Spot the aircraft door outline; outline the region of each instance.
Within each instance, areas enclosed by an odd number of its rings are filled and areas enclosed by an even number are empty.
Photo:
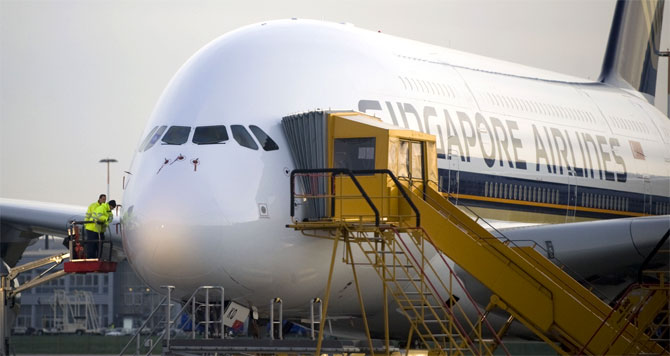
[[[567,178],[568,183],[567,186],[567,201],[566,218],[566,222],[570,222],[575,220],[577,207],[578,191],[577,193],[578,188],[576,184],[576,179],[574,170],[571,168],[569,168]]]
[[[652,203],[651,184],[651,180],[649,176],[644,174],[643,179],[644,190],[643,207],[643,214],[648,215],[652,213]]]
[[[460,152],[455,148],[450,148],[447,152],[447,186],[446,192],[454,199],[454,203],[457,204],[458,202],[459,185],[460,177],[459,162],[460,164]]]

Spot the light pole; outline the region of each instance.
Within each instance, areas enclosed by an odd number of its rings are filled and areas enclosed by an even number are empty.
[[[109,193],[110,195],[110,163],[114,163],[118,161],[115,159],[107,158],[99,160],[99,163],[106,163],[107,165],[107,198],[108,200],[111,199]]]

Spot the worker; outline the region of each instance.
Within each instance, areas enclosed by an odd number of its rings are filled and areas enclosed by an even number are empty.
[[[106,202],[106,194],[100,194],[98,200],[90,204],[86,212],[85,217],[85,221],[91,221],[91,217],[95,209]],[[95,231],[95,223],[86,223],[84,226],[86,230]],[[66,248],[70,248],[69,243],[70,245],[70,236],[63,239],[63,244]],[[83,239],[85,240],[88,238],[84,237]],[[96,240],[97,238],[97,232],[96,234]],[[85,241],[81,241],[82,243]],[[85,243],[84,246],[85,249]],[[70,252],[73,253],[73,251]],[[73,255],[76,256],[76,254]]]
[[[89,205],[89,206],[86,213],[85,218],[86,221],[91,221],[91,217],[96,208],[105,203],[106,201],[106,195],[104,194],[100,194],[98,200]],[[95,230],[95,223],[90,223],[85,225],[86,230]]]
[[[95,223],[92,219],[92,215],[99,206],[106,203],[106,194],[100,194],[98,200],[90,204],[86,212],[85,221],[89,222],[84,225],[85,230],[85,234],[83,243],[84,251],[88,253],[89,250],[87,241],[98,241],[98,230]],[[93,257],[88,256],[92,259]]]
[[[98,206],[93,212],[89,221],[93,222],[90,224],[86,224],[86,254],[87,258],[99,258],[100,242],[104,240],[105,236],[104,234],[109,224],[113,219],[113,215],[112,211],[116,206],[115,200],[110,200],[109,203],[104,203]],[[93,225],[92,229],[87,226]]]

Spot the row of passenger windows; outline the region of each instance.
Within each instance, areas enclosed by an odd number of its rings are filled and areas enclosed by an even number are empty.
[[[670,203],[656,203],[655,214],[659,215],[670,214]]]
[[[497,106],[551,116],[572,119],[584,123],[596,124],[596,118],[589,112],[564,106],[545,103],[502,95],[490,93],[485,93],[492,104]]]
[[[155,126],[145,138],[139,148],[139,152],[146,151],[155,145],[160,138],[161,144],[168,145],[181,145],[187,142],[191,132],[191,127],[187,126],[168,126]],[[221,125],[195,127],[194,133],[191,142],[199,145],[214,144],[222,144],[229,140],[229,136],[226,126]],[[254,150],[258,150],[258,146],[247,129],[241,125],[231,125],[230,128],[234,140],[242,146]],[[261,129],[257,126],[253,125],[249,125],[249,129],[265,151],[279,150],[277,144]]]
[[[581,193],[581,206],[592,208],[604,209],[611,210],[628,211],[629,207],[629,198],[611,196],[598,194],[586,193]]]
[[[494,182],[485,182],[485,196],[489,197],[537,202],[555,204],[559,204],[559,190],[553,189],[538,187],[531,187],[519,185]],[[581,198],[580,205],[585,207],[612,210],[628,211],[629,207],[629,199],[624,197],[587,193],[581,193]],[[656,206],[657,214],[662,214],[670,212],[670,204],[658,203]]]
[[[418,91],[428,94],[438,95],[443,96],[454,98],[456,97],[456,93],[450,85],[440,83],[427,80],[423,80],[410,77],[406,77],[398,76],[405,90]]]
[[[519,185],[494,182],[485,182],[485,196],[490,197],[506,199],[522,200],[526,201],[546,203],[555,204],[559,204],[559,191],[555,189],[536,187],[531,187]]]
[[[620,129],[625,129],[631,131],[636,131],[642,133],[650,133],[648,127],[644,124],[635,120],[630,120],[626,119],[616,116],[610,116],[610,117],[614,126]]]

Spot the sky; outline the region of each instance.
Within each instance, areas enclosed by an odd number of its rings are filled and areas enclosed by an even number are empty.
[[[148,1],[69,0],[37,1],[0,0],[0,197],[72,204],[86,206],[106,190],[106,166],[97,161],[109,157],[119,161],[111,165],[111,198],[121,201],[123,171],[128,169],[142,131],[163,89],[182,64],[201,47],[228,31],[252,23],[292,17],[351,23],[359,27],[585,78],[596,79],[599,74],[615,4],[615,0],[532,0],[503,1],[387,0]],[[667,59],[660,59],[660,85],[666,86]],[[670,48],[670,36],[664,35],[661,48]],[[670,6],[665,6],[665,19],[670,18]],[[656,105],[665,108],[664,96]],[[670,26],[666,26],[663,33],[670,33]]]

